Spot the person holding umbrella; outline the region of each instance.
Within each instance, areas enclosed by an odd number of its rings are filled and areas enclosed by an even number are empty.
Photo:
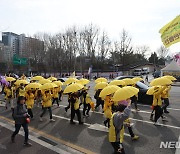
[[[43,111],[40,116],[40,120],[42,123],[43,119],[42,118],[45,113],[46,113],[47,109],[48,109],[50,117],[50,121],[52,122],[56,121],[52,118],[52,108],[51,110],[52,104],[52,95],[49,90],[45,90],[45,91],[42,96],[42,103]]]
[[[28,109],[28,113],[33,120],[33,114],[32,109],[34,105],[35,94],[34,94],[32,90],[28,90],[25,95],[27,108]]]

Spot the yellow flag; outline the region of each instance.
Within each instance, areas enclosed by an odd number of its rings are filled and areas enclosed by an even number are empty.
[[[160,29],[161,37],[162,41],[166,48],[167,47],[168,47],[175,43],[180,42],[180,15],[178,16],[170,22]]]

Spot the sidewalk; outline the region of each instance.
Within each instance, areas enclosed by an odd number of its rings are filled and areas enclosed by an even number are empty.
[[[80,154],[80,152],[73,149],[50,139],[35,132],[32,132],[30,129],[29,136],[29,142],[33,144],[32,145],[31,147],[27,147],[23,146],[24,138],[24,132],[22,128],[21,129],[18,135],[16,136],[15,143],[11,143],[11,141],[10,137],[12,133],[14,130],[14,124],[11,123],[0,117],[0,153],[9,154],[36,154],[34,153],[41,154],[58,154],[56,153],[65,154]]]

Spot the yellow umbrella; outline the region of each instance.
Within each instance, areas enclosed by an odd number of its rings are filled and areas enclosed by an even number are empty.
[[[63,83],[66,85],[70,85],[68,84],[74,83],[78,81],[78,79],[74,78],[69,78]]]
[[[91,82],[87,79],[81,78],[83,79],[81,79],[78,81],[76,82],[83,85],[89,84],[87,83]]]
[[[57,85],[58,86],[62,86],[64,84],[60,81],[54,81],[53,83]]]
[[[73,83],[69,85],[64,89],[64,93],[66,94],[67,93],[73,93],[78,91],[82,89],[83,87],[83,85],[77,83]]]
[[[42,79],[44,80],[40,80],[39,83],[43,85],[43,84],[50,83],[51,83],[51,81],[47,79]]]
[[[135,83],[133,79],[129,78],[126,78],[121,81],[124,81],[126,85],[134,85]]]
[[[51,83],[46,83],[39,88],[42,90],[48,90],[54,88],[54,85]]]
[[[127,86],[122,88],[121,88],[115,92],[114,96],[113,97],[113,101],[120,101],[125,100],[135,95],[139,92],[139,89],[135,88],[136,87]]]
[[[105,82],[100,82],[95,85],[95,90],[102,89],[103,89],[109,84]]]
[[[31,83],[27,85],[26,88],[27,90],[32,89],[39,89],[42,85],[38,83]]]
[[[114,80],[110,82],[109,85],[111,85],[124,86],[125,84],[125,82],[121,80]]]
[[[6,77],[6,79],[5,77],[6,81],[11,82],[17,80],[15,78],[11,77]]]
[[[103,82],[107,82],[107,79],[102,77],[97,79],[96,78],[95,83]]]
[[[166,78],[162,77],[158,78],[157,78],[151,81],[150,84],[152,86],[153,86],[162,85],[160,86],[168,85],[172,84],[172,81]]]
[[[143,81],[143,78],[139,77],[134,77],[133,80],[135,83],[139,81]]]
[[[31,82],[33,80],[38,80],[36,81],[42,80],[45,78],[41,76],[35,76],[31,78]]]
[[[167,76],[163,76],[163,77],[168,79],[172,81],[178,80],[174,77],[169,75],[165,75]]]
[[[100,93],[99,97],[104,97],[111,94],[115,93],[118,89],[119,89],[121,88],[115,85],[110,85],[106,87],[100,92]]]
[[[15,82],[15,86],[16,85],[24,84],[25,85],[29,83],[25,80],[18,80]]]
[[[160,86],[154,86],[150,87],[146,93],[148,95],[152,95],[156,92],[162,87]]]
[[[57,81],[57,78],[51,76],[52,77],[47,78],[51,81]]]
[[[55,83],[51,83],[53,86],[53,88],[57,88],[58,87]]]

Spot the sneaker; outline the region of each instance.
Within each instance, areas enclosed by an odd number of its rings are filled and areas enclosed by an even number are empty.
[[[136,136],[132,137],[132,140],[138,140],[139,138],[139,136],[135,135]]]
[[[69,109],[65,108],[65,112],[67,112],[67,110]]]
[[[79,125],[85,124],[83,122],[79,122]]]
[[[15,138],[11,136],[11,142],[14,143],[15,143]]]
[[[156,126],[160,126],[160,123],[158,122],[154,122],[155,127]]]
[[[55,122],[55,120],[54,119],[50,119],[50,122]]]
[[[24,146],[32,146],[32,144],[28,142],[26,142],[25,141]]]
[[[136,112],[140,111],[140,109],[136,109],[135,108]]]
[[[89,114],[86,113],[86,116],[89,117]]]
[[[71,121],[70,120],[70,124],[75,124],[75,122]]]
[[[40,117],[39,121],[40,120],[42,123],[43,119]]]
[[[168,113],[170,112],[166,110],[165,112],[164,110],[164,113]]]

